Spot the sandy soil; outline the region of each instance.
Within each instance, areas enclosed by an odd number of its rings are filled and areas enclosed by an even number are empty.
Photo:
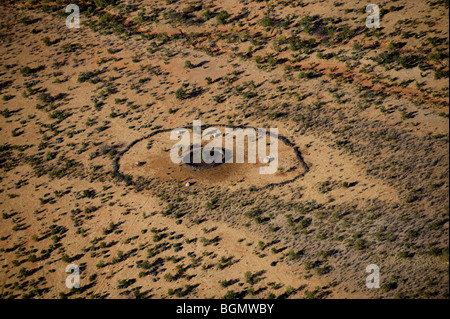
[[[0,1],[0,50],[0,207],[3,215],[0,224],[0,298],[224,298],[230,290],[236,298],[448,298],[449,157],[448,10],[444,1],[380,1],[382,28],[376,31],[365,28],[365,1],[324,2],[315,0],[282,2],[218,1],[144,1],[88,9],[92,1],[81,2],[81,29],[67,29],[65,23],[64,2]],[[279,171],[272,175],[259,175],[260,163],[226,164],[199,172],[171,162],[168,151],[173,145],[168,132],[150,136],[155,131],[190,126],[196,118],[209,125],[275,128],[293,144],[279,143]],[[72,262],[81,268],[81,289],[67,289],[65,267]],[[365,284],[368,264],[377,264],[381,270],[381,289],[368,289]],[[224,9],[230,14],[222,25],[217,17]],[[180,89],[186,90],[183,99],[175,93]],[[305,166],[295,157],[297,148]]]

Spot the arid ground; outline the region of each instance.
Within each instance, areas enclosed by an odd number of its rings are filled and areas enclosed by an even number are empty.
[[[366,8],[372,1],[287,0],[283,1],[242,0],[40,1],[0,1],[0,8],[0,234],[0,298],[293,298],[449,298],[449,0],[379,0],[380,28],[366,27]],[[288,143],[279,142],[279,168],[275,175],[258,174],[263,162],[225,164],[199,172],[170,161],[170,130],[190,127],[195,119],[220,130],[230,127],[276,128]],[[80,7],[80,28],[67,28],[65,7],[72,2]],[[80,288],[66,287],[66,268],[70,263],[80,267]],[[380,270],[380,288],[367,288],[368,265],[377,265]]]

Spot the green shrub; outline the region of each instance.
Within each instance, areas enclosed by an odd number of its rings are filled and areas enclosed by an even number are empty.
[[[245,278],[247,283],[251,285],[255,284],[254,283],[253,276],[251,272],[249,271],[248,270],[245,274]]]
[[[226,11],[221,11],[216,17],[217,20],[219,24],[227,24],[230,16],[228,12]]]
[[[45,45],[47,46],[51,46],[53,43],[50,39],[49,37],[44,37],[42,40]]]
[[[94,4],[98,7],[104,8],[108,6],[109,5],[113,5],[113,6],[117,5],[119,1],[117,0],[93,0]]]
[[[202,13],[201,16],[206,20],[210,20],[214,16],[212,12],[208,9]]]
[[[274,22],[273,18],[272,18],[268,15],[264,15],[264,16],[259,22],[260,25],[264,27],[272,27],[274,26]]]
[[[20,69],[20,71],[21,75],[24,76],[29,76],[32,72],[31,68],[27,66],[26,66]]]
[[[292,260],[296,260],[300,258],[299,254],[294,251],[295,250],[290,250],[288,254],[289,258]]]
[[[236,297],[236,293],[233,291],[227,291],[227,292],[224,297],[224,299],[235,299]]]
[[[383,284],[381,287],[381,288],[384,292],[388,292],[397,288],[397,283],[395,282],[391,282],[389,283]]]
[[[309,299],[315,299],[316,297],[316,292],[314,291],[305,290],[305,292],[304,293],[306,298]]]
[[[179,88],[176,92],[175,94],[177,99],[182,100],[186,99],[187,95],[186,89],[185,91],[183,88]]]

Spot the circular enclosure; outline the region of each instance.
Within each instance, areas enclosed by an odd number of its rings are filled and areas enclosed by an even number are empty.
[[[170,151],[174,146],[175,141],[170,139],[171,128],[152,132],[152,133],[131,143],[114,161],[114,170],[118,175],[151,178],[157,179],[163,182],[168,181],[186,182],[204,185],[219,185],[229,187],[269,187],[293,182],[304,175],[309,169],[304,161],[298,148],[286,138],[280,135],[275,136],[279,140],[278,153],[278,170],[273,174],[264,175],[260,173],[260,169],[269,166],[273,159],[270,155],[261,160],[257,158],[256,163],[249,162],[247,151],[244,155],[244,163],[237,163],[236,158],[236,144],[232,149],[233,157],[228,162],[226,157],[221,163],[201,163],[195,164],[192,160],[183,162],[182,157],[180,163],[176,164],[171,160]],[[222,156],[229,156],[226,151],[228,149],[224,143],[218,148],[222,150]],[[270,154],[270,147],[266,145],[266,154]],[[194,157],[190,147],[189,160]],[[247,139],[243,148],[247,150]],[[187,129],[191,135],[193,130]]]

